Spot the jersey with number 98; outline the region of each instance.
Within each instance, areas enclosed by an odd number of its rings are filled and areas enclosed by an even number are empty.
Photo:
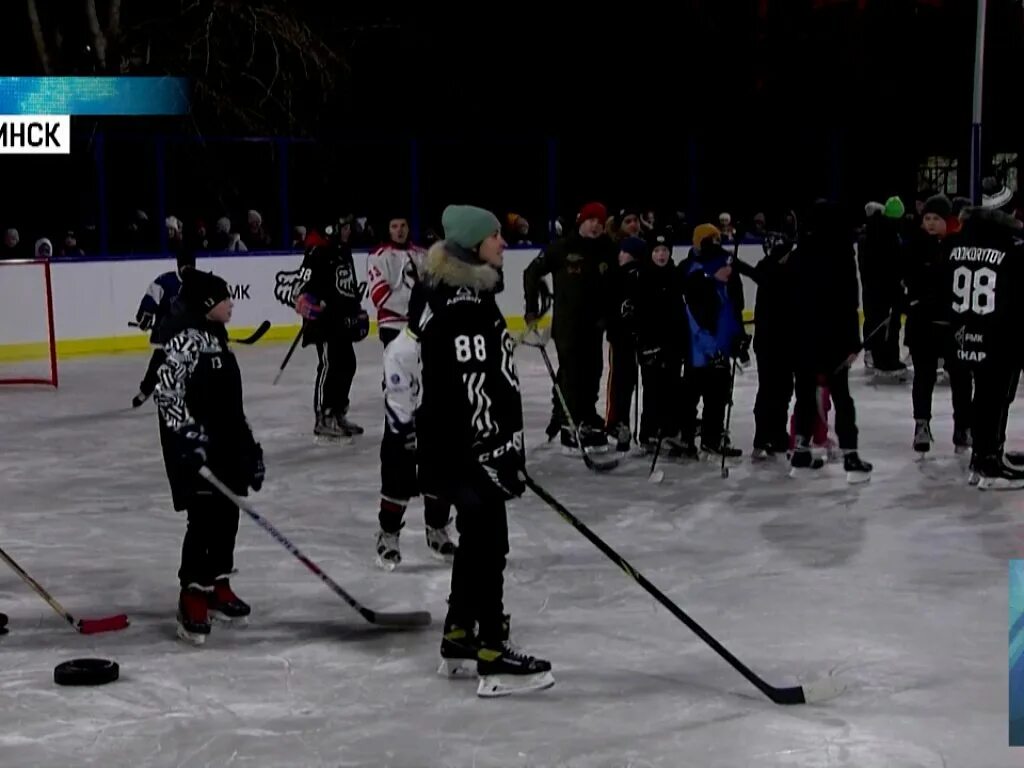
[[[951,318],[955,353],[960,362],[973,366],[994,359],[1005,359],[1014,355],[1019,356],[1024,344],[1015,330],[1024,307],[1024,253],[1019,236],[1021,231],[1013,217],[995,210],[969,209],[970,213],[962,231],[947,240],[949,277],[951,292]]]

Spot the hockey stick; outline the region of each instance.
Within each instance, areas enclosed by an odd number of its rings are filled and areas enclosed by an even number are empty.
[[[302,326],[297,334],[279,368],[278,372],[275,376],[272,384],[277,385],[282,376],[285,369],[302,338],[304,330],[304,325]]]
[[[303,564],[335,593],[343,599],[369,623],[381,626],[402,627],[429,626],[432,620],[430,614],[424,611],[406,612],[378,612],[364,606],[341,587],[318,566],[307,557],[268,520],[261,515],[242,498],[236,495],[215,476],[205,465],[199,470],[199,474],[228,499],[242,510]]]
[[[869,341],[877,335],[880,331],[889,327],[892,319],[892,314],[869,333],[859,345],[856,351],[835,369],[834,373],[838,374],[845,368],[849,368],[860,354],[866,347]]]
[[[729,469],[726,465],[726,451],[733,407],[735,382],[736,373],[738,365],[738,359],[733,358],[730,381],[730,396],[727,408],[725,423],[725,428],[720,442],[721,456],[721,476],[724,480],[729,477]]]
[[[124,613],[99,619],[81,619],[76,622],[74,618],[54,597],[15,562],[4,550],[0,548],[0,557],[41,597],[49,604],[51,608],[63,618],[77,631],[82,634],[94,634],[125,629],[129,626],[128,618]]]
[[[695,621],[633,567],[613,549],[524,472],[522,478],[526,485],[568,523],[576,529],[614,563],[651,595],[767,697],[777,704],[796,704],[820,702],[840,694],[845,686],[834,678],[826,678],[807,685],[781,688],[770,685],[746,666]]]
[[[229,339],[230,343],[249,345],[256,343],[267,333],[271,326],[270,321],[264,320],[250,336],[244,338],[234,339]],[[131,321],[128,324],[129,327],[140,328],[139,322]]]
[[[527,346],[536,346],[540,351],[567,423],[575,436],[584,462],[588,469],[600,473],[609,471],[619,466],[619,459],[615,458],[608,461],[595,462],[583,445],[579,430],[575,424],[567,403],[557,380],[556,374],[547,351],[546,346],[534,345],[527,342]]]
[[[657,463],[661,452],[664,436],[661,429],[659,431],[658,438],[649,473],[648,482],[654,484],[660,484],[664,479],[664,470],[656,470]]]

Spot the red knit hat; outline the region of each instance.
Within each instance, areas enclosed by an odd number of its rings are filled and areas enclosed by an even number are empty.
[[[606,222],[608,215],[607,209],[605,205],[599,202],[589,202],[581,208],[577,216],[577,224],[581,223],[589,219],[598,218],[602,225]]]

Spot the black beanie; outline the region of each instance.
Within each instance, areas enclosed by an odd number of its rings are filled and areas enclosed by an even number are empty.
[[[660,246],[666,247],[671,255],[672,251],[672,238],[669,232],[663,230],[654,232],[648,237],[648,243],[651,253],[653,254],[654,249]]]
[[[952,215],[953,207],[951,202],[948,197],[943,194],[939,194],[926,199],[921,215],[934,214],[943,219],[947,219]]]
[[[230,297],[230,293],[227,283],[221,278],[209,272],[200,271],[196,269],[189,269],[184,272],[181,294],[182,300],[189,309],[198,310],[205,314],[222,301]]]

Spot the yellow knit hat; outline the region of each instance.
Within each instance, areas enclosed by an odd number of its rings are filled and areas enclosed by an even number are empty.
[[[708,223],[698,225],[694,230],[693,237],[693,247],[699,250],[703,241],[709,237],[713,238],[716,242],[721,243],[721,231],[715,225]]]

